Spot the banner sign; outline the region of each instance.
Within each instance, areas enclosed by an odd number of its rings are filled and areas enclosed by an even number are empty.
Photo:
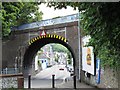
[[[100,64],[100,59],[97,58],[96,61],[96,83],[99,84],[100,84],[100,73],[101,75],[100,71],[101,73]]]
[[[94,58],[93,47],[92,46],[86,47],[86,46],[89,41],[90,37],[89,36],[85,36],[87,37],[82,38],[82,70],[83,70],[93,75],[95,75],[95,63]]]

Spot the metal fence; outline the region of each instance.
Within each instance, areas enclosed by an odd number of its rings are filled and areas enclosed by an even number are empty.
[[[4,69],[0,69],[0,74],[15,74],[19,73],[19,72],[18,68],[6,68]]]

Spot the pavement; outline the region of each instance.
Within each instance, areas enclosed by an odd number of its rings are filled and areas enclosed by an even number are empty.
[[[55,75],[55,79],[63,79],[69,77],[70,77],[70,73],[65,66],[66,65],[55,65],[49,68],[47,68],[43,70],[36,75],[31,78],[40,79],[52,79],[52,75],[54,74]],[[63,70],[59,70],[60,68],[65,69]]]
[[[65,68],[65,65],[55,65],[50,68],[48,68],[40,72],[35,76],[32,76],[31,81],[31,88],[36,88],[42,90],[40,89],[45,89],[45,88],[49,89],[53,89],[52,86],[52,82],[51,78],[52,80],[52,76],[54,73],[55,77],[55,89],[63,89],[61,90],[66,89],[70,90],[69,89],[73,90],[74,88],[74,84],[73,77],[70,76],[70,72],[67,71],[67,68]],[[84,83],[80,83],[79,81],[76,81],[76,87],[77,89],[84,88],[92,89],[92,90],[96,87],[93,87]],[[24,81],[24,87],[27,88],[28,88],[28,81],[26,78]],[[59,70],[60,68],[65,69],[63,70]]]
[[[61,84],[58,85],[57,88],[74,88],[74,82],[72,80],[70,81],[65,82],[65,81]],[[78,81],[76,81],[76,88],[95,88],[95,87],[88,85],[84,83],[82,83]]]
[[[31,88],[52,88],[52,80],[50,79],[32,79],[31,82]],[[24,88],[28,88],[28,80],[26,79],[24,79]],[[63,83],[63,80],[55,80],[55,85],[59,85],[59,84]]]
[[[50,80],[32,80],[31,84],[31,88],[43,88],[41,89],[46,88],[50,88],[48,89],[52,88],[52,80],[48,79]],[[55,83],[55,88],[59,88],[57,89],[61,88],[66,89],[64,88],[69,89],[74,89],[74,84],[73,80],[66,81],[64,80],[56,80]],[[88,85],[84,83],[82,83],[78,81],[76,81],[76,88],[85,88],[94,89],[95,87]],[[28,88],[28,87],[27,83],[28,85],[27,81],[25,84],[24,82],[24,87],[27,88]]]

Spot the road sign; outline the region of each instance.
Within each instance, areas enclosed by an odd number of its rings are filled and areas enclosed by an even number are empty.
[[[44,30],[40,32],[40,36],[45,36],[46,34],[46,32]]]
[[[96,83],[99,84],[100,84],[100,76],[101,72],[100,69],[101,71],[100,66],[100,59],[98,57],[96,60]]]

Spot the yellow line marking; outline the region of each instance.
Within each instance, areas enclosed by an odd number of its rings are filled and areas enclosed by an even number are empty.
[[[58,38],[58,35],[56,35],[56,38]]]
[[[63,41],[64,40],[63,36],[61,40]]]
[[[68,40],[64,39],[64,43],[65,42]]]
[[[61,39],[61,36],[59,36],[59,39]]]

